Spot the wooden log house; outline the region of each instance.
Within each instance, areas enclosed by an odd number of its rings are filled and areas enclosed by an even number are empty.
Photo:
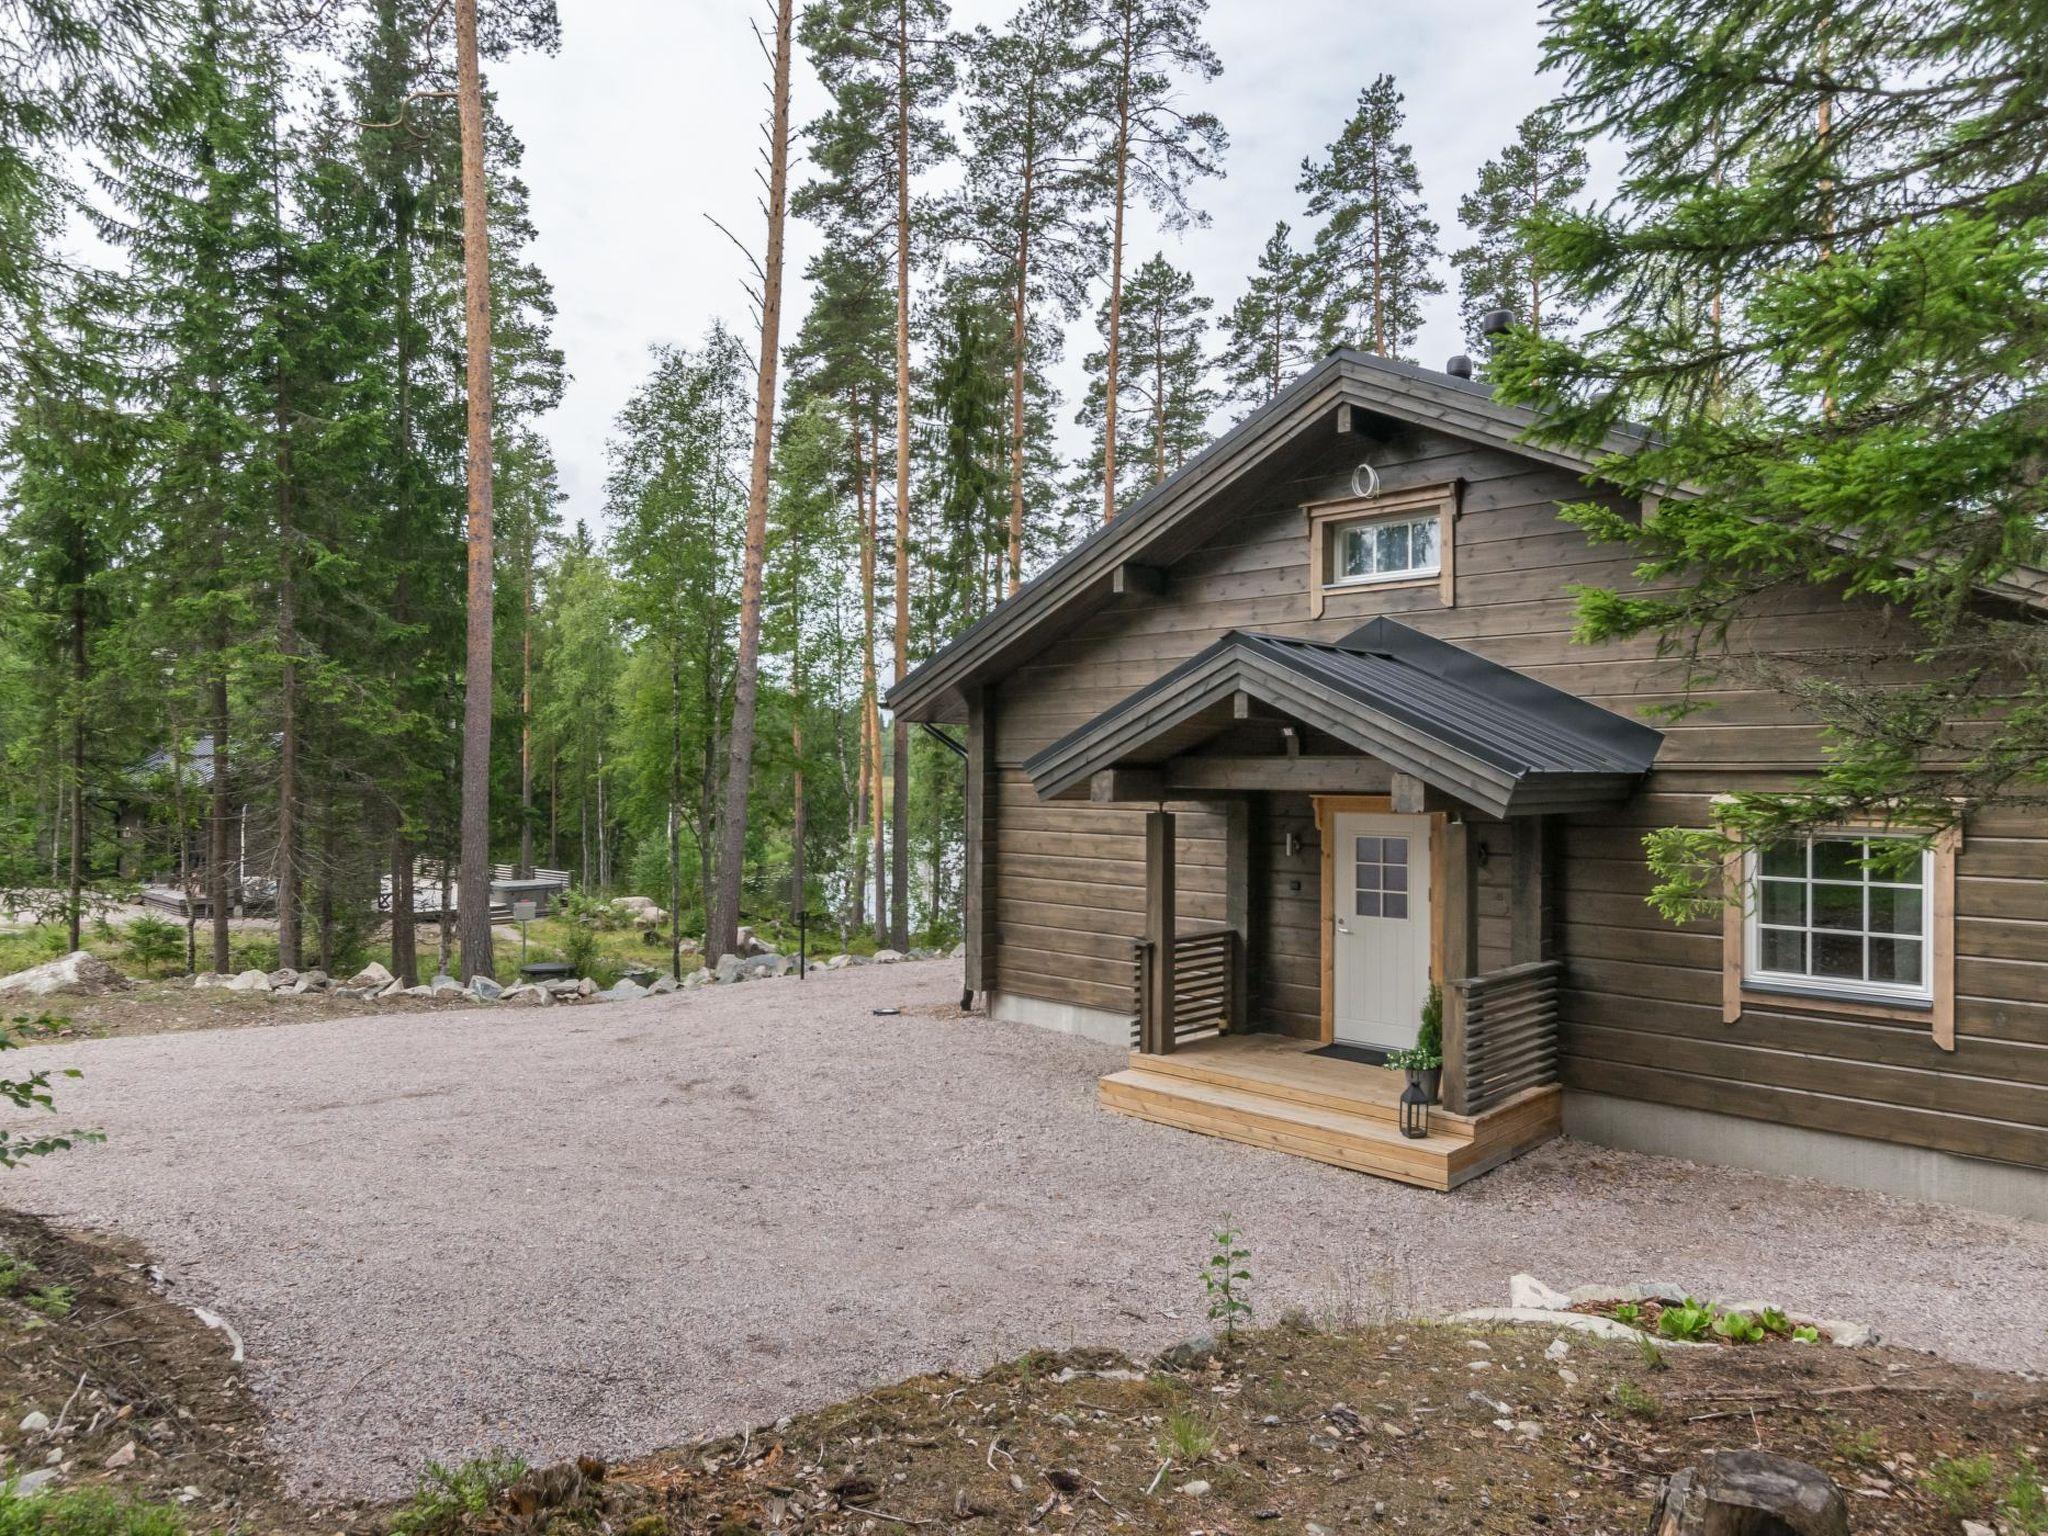
[[[1559,516],[1559,504],[1608,496],[1581,458],[1525,440],[1532,419],[1472,381],[1339,349],[893,688],[897,719],[965,723],[968,743],[967,990],[996,1015],[1131,1045],[1130,1065],[1102,1080],[1101,1102],[1131,1115],[1446,1190],[1564,1131],[1597,1141],[2048,1215],[2048,826],[2026,811],[1987,810],[1892,881],[1869,871],[1863,841],[1912,829],[1844,826],[1796,846],[1745,851],[1725,918],[1672,926],[1650,908],[1641,837],[1655,826],[1710,826],[1716,797],[1738,789],[1791,789],[1821,764],[1821,730],[1791,697],[1730,681],[1703,695],[1712,708],[1654,727],[1684,676],[1647,641],[1589,647],[1573,641],[1573,583],[1632,584],[1628,552],[1596,544]],[[1750,619],[1775,653],[1822,652],[1868,676],[1909,676],[1912,638],[1901,616],[1804,585],[1757,601]],[[1401,1079],[1375,1062],[1413,1041],[1431,983],[1443,996],[1444,1073],[1428,1136],[1404,1138],[1395,1122]],[[2022,571],[1983,600],[2031,616],[2048,606],[2048,578]]]

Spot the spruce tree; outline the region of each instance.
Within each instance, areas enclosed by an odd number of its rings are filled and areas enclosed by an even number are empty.
[[[1545,108],[1529,115],[1519,124],[1515,141],[1480,168],[1476,188],[1459,202],[1459,218],[1476,238],[1455,252],[1450,259],[1460,278],[1460,312],[1468,343],[1476,352],[1489,348],[1478,322],[1490,310],[1505,309],[1533,333],[1566,329],[1577,319],[1578,307],[1558,291],[1558,284],[1537,260],[1526,231],[1531,221],[1554,207],[1566,206],[1585,189],[1588,161],[1577,136],[1564,125],[1555,110]]]
[[[1569,81],[1563,107],[1575,132],[1611,135],[1627,152],[1620,201],[1600,211],[1548,208],[1530,226],[1534,258],[1603,319],[1580,341],[1518,328],[1501,341],[1493,370],[1505,397],[1540,408],[1545,436],[1593,450],[1626,418],[1650,431],[1633,452],[1601,454],[1598,476],[1625,498],[1655,498],[1656,516],[1632,517],[1608,501],[1570,509],[1582,526],[1633,556],[1642,586],[1582,593],[1578,629],[1590,641],[1647,640],[1683,663],[1691,687],[1711,678],[1791,693],[1826,727],[1827,769],[1794,791],[1743,789],[1718,811],[1722,833],[1670,832],[1651,839],[1661,907],[1674,915],[1716,904],[1723,833],[1756,843],[1864,813],[1924,831],[1951,827],[1977,807],[2037,797],[2048,758],[2048,640],[1982,592],[2037,590],[2048,516],[2040,467],[2048,453],[2048,121],[2038,109],[2048,41],[2033,7],[1994,5],[1909,12],[1872,0],[1710,5],[1701,0],[1568,0],[1554,15],[1547,52]],[[1788,583],[1827,605],[1854,599],[1902,636],[1912,671],[1899,681],[1844,672],[1835,660],[1789,650],[1775,621]]]
[[[1438,228],[1428,216],[1410,145],[1403,140],[1404,100],[1391,75],[1381,74],[1361,92],[1353,114],[1320,163],[1305,159],[1297,189],[1308,195],[1308,214],[1323,221],[1314,239],[1312,292],[1324,345],[1349,344],[1389,357],[1405,357],[1420,328],[1422,300],[1444,290],[1436,269]]]

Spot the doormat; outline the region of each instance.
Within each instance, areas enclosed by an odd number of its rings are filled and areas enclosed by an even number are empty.
[[[1377,1067],[1385,1067],[1388,1052],[1384,1049],[1341,1043],[1333,1043],[1316,1049],[1308,1054],[1331,1057],[1341,1060]]]

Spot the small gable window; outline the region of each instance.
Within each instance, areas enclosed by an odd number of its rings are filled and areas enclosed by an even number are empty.
[[[1455,601],[1455,528],[1459,485],[1450,481],[1307,505],[1310,616],[1321,617],[1332,602],[1340,615],[1367,615],[1376,610],[1371,594],[1402,589],[1434,587],[1443,606]]]
[[[1404,577],[1433,576],[1440,572],[1440,526],[1435,516],[1417,519],[1367,520],[1340,526],[1335,581],[1340,582],[1377,581]]]

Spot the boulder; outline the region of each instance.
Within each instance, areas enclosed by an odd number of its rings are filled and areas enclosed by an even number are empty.
[[[57,1466],[46,1466],[22,1473],[12,1481],[11,1488],[14,1495],[20,1499],[30,1498],[50,1487],[61,1476],[61,1468]]]
[[[467,990],[460,982],[445,976],[434,978],[426,990],[432,995],[443,998],[455,998],[467,995]]]
[[[268,993],[273,989],[268,973],[250,968],[238,974],[226,983],[228,989],[243,992],[261,992]]]
[[[880,965],[898,963],[902,962],[905,958],[902,953],[892,948],[885,948],[877,951],[873,958],[873,963]]]
[[[1652,1516],[1648,1536],[1737,1536],[1741,1533],[1781,1533],[1785,1536],[1849,1536],[1846,1498],[1825,1473],[1810,1464],[1770,1453],[1746,1450],[1708,1452],[1698,1466],[1681,1469],[1667,1481]]]
[[[966,958],[966,945],[962,942],[956,944],[949,953],[949,958],[958,960]]]
[[[641,999],[649,995],[648,990],[630,979],[621,979],[610,988],[598,994],[600,998],[610,1001],[632,1001]]]
[[[650,995],[664,995],[675,992],[678,988],[678,983],[673,976],[664,973],[659,975],[649,984],[647,989]]]
[[[743,979],[745,972],[745,963],[738,955],[727,954],[720,957],[715,968],[715,979],[722,983],[736,982]]]
[[[479,974],[471,978],[468,989],[470,994],[480,1001],[495,1001],[502,997],[504,989],[494,978],[483,974]]]
[[[379,963],[372,962],[347,980],[346,985],[352,988],[365,988],[380,989],[388,986],[393,979],[391,972]]]
[[[509,988],[504,992],[502,1000],[507,1003],[530,1006],[549,1006],[555,999],[546,987],[532,983],[520,983]]]
[[[407,989],[403,980],[394,978],[386,984],[373,990],[370,995],[379,999],[392,998],[403,994]]]
[[[295,968],[283,967],[268,973],[268,979],[273,989],[288,988],[297,981],[299,973]]]
[[[694,990],[702,986],[715,983],[717,977],[708,969],[700,967],[684,978],[681,984],[684,990]]]
[[[593,996],[599,990],[596,983],[590,977],[581,977],[576,980],[574,988],[576,995],[586,998]]]
[[[743,962],[743,973],[747,978],[778,977],[786,974],[795,966],[792,958],[772,951],[751,957]]]
[[[197,973],[190,979],[190,986],[196,990],[212,989],[224,987],[231,978],[213,972]]]
[[[440,990],[431,986],[422,984],[403,989],[403,995],[430,999],[443,995]]]
[[[77,950],[56,959],[0,979],[0,994],[43,996],[59,993],[96,993],[127,988],[131,982],[116,968],[83,950]]]
[[[769,953],[771,948],[757,936],[755,930],[750,926],[742,926],[737,931],[735,948],[740,957],[744,958]]]
[[[846,968],[851,962],[851,956],[843,952],[834,955],[823,962],[823,968],[829,970],[840,970]]]
[[[458,989],[462,989],[463,983],[448,973],[442,972],[436,972],[426,984],[431,988],[452,987]]]

